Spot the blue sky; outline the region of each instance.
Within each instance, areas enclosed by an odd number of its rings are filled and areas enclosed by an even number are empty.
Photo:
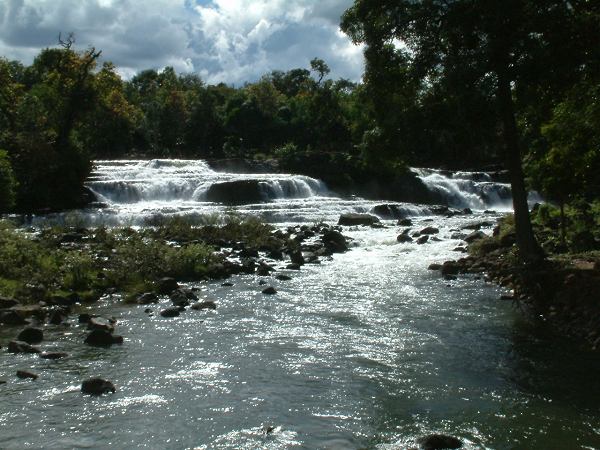
[[[308,68],[310,60],[315,57],[323,58],[332,69],[332,78],[344,77],[358,82],[363,71],[362,49],[353,45],[345,35],[339,31],[339,19],[344,10],[351,6],[353,0],[0,0],[0,55],[29,64],[40,49],[56,44],[59,32],[74,32],[78,49],[93,46],[103,51],[104,58],[113,62],[123,76],[128,77],[143,69],[173,66],[177,72],[196,72],[208,83],[222,82],[239,85],[246,81],[253,81],[272,70],[287,70],[299,67]]]

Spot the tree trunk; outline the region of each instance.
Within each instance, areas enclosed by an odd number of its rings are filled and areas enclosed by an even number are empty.
[[[510,83],[510,77],[503,71],[498,74],[498,89],[497,93],[503,126],[503,133],[506,162],[510,176],[515,223],[516,239],[520,256],[525,262],[533,262],[542,259],[542,252],[535,239],[530,219],[523,171],[522,167],[518,133],[515,116]]]

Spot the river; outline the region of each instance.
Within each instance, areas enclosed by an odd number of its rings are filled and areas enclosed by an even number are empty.
[[[507,207],[507,186],[493,182],[483,174],[448,173],[421,169],[418,173],[430,188],[445,193],[452,206],[473,209],[473,215],[439,216],[428,205],[394,204],[399,214],[412,218],[415,230],[431,225],[440,228],[439,241],[398,244],[396,220],[383,220],[385,228],[345,227],[343,233],[353,238],[352,250],[295,271],[280,269],[293,278],[287,282],[248,274],[230,279],[234,286],[222,286],[220,282],[198,283],[202,296],[217,301],[217,311],[187,311],[175,320],[144,314],[145,306],[119,306],[106,297],[93,309],[118,318],[117,333],[123,335],[126,343],[105,350],[82,345],[86,330],[72,319],[71,326],[47,326],[43,350],[67,351],[71,357],[50,362],[31,355],[0,354],[0,378],[11,382],[0,386],[0,448],[152,448],[163,449],[196,448],[272,449],[289,448],[366,449],[402,449],[411,447],[419,436],[436,432],[458,436],[468,449],[600,449],[599,358],[557,338],[541,325],[529,323],[510,301],[499,300],[503,291],[471,275],[447,282],[427,265],[461,257],[454,249],[462,242],[450,237],[465,225],[483,220],[494,221]],[[339,198],[318,180],[293,175],[217,173],[202,161],[156,160],[152,161],[100,161],[89,185],[109,207],[38,219],[101,225],[146,225],[173,214],[196,217],[231,212],[233,208],[206,201],[206,190],[214,183],[243,179],[260,180],[265,201],[233,207],[237,213],[257,215],[277,226],[324,222],[335,223],[342,212],[367,212],[380,203],[356,198]],[[102,376],[117,385],[117,393],[96,398],[79,393],[82,378]],[[13,378],[16,369],[31,369],[41,376],[35,382]],[[263,278],[279,290],[273,297],[261,294]],[[0,342],[5,343],[15,331],[0,331]]]

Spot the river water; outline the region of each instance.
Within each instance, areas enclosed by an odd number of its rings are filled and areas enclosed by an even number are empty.
[[[500,216],[483,210],[508,208],[505,185],[492,182],[481,174],[449,174],[421,169],[418,173],[430,187],[446,194],[453,207],[472,207],[474,215],[436,216],[428,206],[394,204],[399,214],[413,218],[415,231],[430,224],[440,228],[439,240],[422,245],[396,243],[399,228],[393,220],[384,220],[385,228],[344,227],[344,233],[354,239],[352,250],[298,271],[278,270],[293,277],[289,282],[249,274],[230,279],[234,286],[222,286],[220,282],[197,283],[201,296],[217,301],[217,311],[187,311],[174,320],[145,314],[143,306],[120,306],[108,297],[93,309],[118,318],[117,333],[123,335],[126,343],[106,350],[82,346],[86,330],[72,319],[71,326],[47,326],[44,350],[67,351],[71,357],[49,362],[32,355],[0,354],[0,378],[9,382],[0,386],[0,448],[200,448],[269,449],[292,448],[364,449],[406,449],[421,435],[437,432],[458,436],[468,449],[600,449],[599,358],[555,337],[541,326],[529,324],[510,302],[499,300],[502,290],[470,276],[447,282],[426,266],[461,256],[453,250],[460,242],[450,236],[466,224]],[[173,214],[197,217],[226,212],[232,208],[206,201],[206,191],[212,183],[244,179],[260,180],[265,202],[234,207],[238,213],[258,215],[278,226],[336,221],[341,212],[368,212],[380,202],[338,197],[317,180],[292,175],[216,173],[201,161],[156,160],[152,161],[101,161],[89,185],[109,207],[43,219],[99,224],[144,225]],[[118,392],[97,399],[79,393],[81,379],[99,375],[114,382]],[[15,379],[16,369],[31,369],[41,376],[35,382]],[[275,296],[262,295],[261,279],[279,290]],[[16,332],[4,330],[0,334],[2,345]]]

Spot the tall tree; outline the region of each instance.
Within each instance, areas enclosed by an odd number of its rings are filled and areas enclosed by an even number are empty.
[[[520,135],[517,127],[514,94],[517,87],[524,83],[545,87],[571,76],[590,58],[588,33],[582,38],[579,23],[596,2],[557,0],[418,0],[357,0],[342,18],[342,29],[357,43],[367,43],[366,62],[375,61],[392,43],[403,57],[399,58],[412,75],[429,83],[445,80],[468,79],[478,82],[492,81],[498,118],[502,125],[506,164],[511,176],[517,240],[521,257],[526,260],[537,260],[541,255],[532,231],[527,202],[527,195],[521,163]]]

